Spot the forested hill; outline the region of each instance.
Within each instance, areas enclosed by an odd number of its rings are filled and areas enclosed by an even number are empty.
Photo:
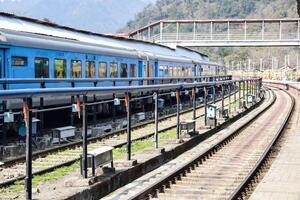
[[[298,17],[297,12],[297,0],[157,0],[156,4],[151,4],[144,8],[144,10],[137,14],[134,20],[128,22],[126,27],[120,31],[131,31],[155,21],[162,19],[201,19],[224,18],[265,18],[288,17]]]

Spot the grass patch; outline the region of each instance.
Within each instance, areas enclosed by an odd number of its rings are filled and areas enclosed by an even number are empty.
[[[133,155],[134,154],[143,150],[150,147],[154,147],[155,143],[153,139],[154,138],[148,138],[150,139],[140,140],[132,143],[131,150]],[[120,148],[114,149],[113,152],[113,156],[114,160],[125,158],[127,155],[127,150],[126,145],[125,145]],[[161,140],[165,140],[169,139],[176,138],[176,129],[172,129],[165,132],[159,134],[159,141]]]
[[[39,183],[44,182],[54,181],[63,176],[65,176],[73,172],[77,169],[79,168],[79,162],[77,162],[69,166],[59,168],[52,172],[39,176],[34,176],[32,180],[32,186],[33,188],[37,186]],[[17,195],[23,192],[24,190],[24,181],[18,181],[14,183],[16,184],[10,186],[6,188],[1,188],[0,191],[1,196],[4,195]]]

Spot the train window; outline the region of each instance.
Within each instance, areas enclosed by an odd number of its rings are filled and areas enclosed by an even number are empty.
[[[86,61],[86,67],[85,65],[86,69],[86,78],[94,78],[95,76],[96,71],[95,66],[95,62],[93,61]]]
[[[173,69],[173,76],[176,77],[177,77],[177,67],[174,66]]]
[[[81,78],[82,76],[82,62],[78,60],[72,60],[71,63],[71,77],[74,78]]]
[[[35,78],[49,78],[49,59],[47,58],[35,58]]]
[[[121,78],[127,78],[127,64],[123,63],[121,65],[121,75],[120,73]]]
[[[181,76],[181,69],[182,68],[178,67],[176,69],[177,74],[176,72],[178,78],[179,77]]]
[[[110,77],[113,78],[117,78],[118,76],[118,67],[117,63],[110,63]]]
[[[164,66],[160,66],[159,69],[159,71],[163,72],[164,70]]]
[[[54,78],[66,78],[66,60],[64,59],[55,59],[54,62]]]
[[[149,77],[154,77],[154,65],[152,64],[148,67],[150,67],[149,70]]]
[[[147,68],[148,68],[146,64],[144,62],[143,68],[144,72],[143,73],[143,77],[147,77],[148,75],[148,73]]]
[[[99,62],[99,64],[98,73],[100,78],[107,77],[107,63],[105,62]]]
[[[193,68],[191,67],[189,67],[189,77],[192,77],[193,75]]]
[[[27,57],[12,56],[12,65],[15,66],[27,66]]]
[[[181,76],[184,77],[186,76],[185,68],[183,66],[181,69]]]
[[[173,67],[171,65],[169,68],[169,74],[172,78],[173,74]]]
[[[165,66],[165,76],[169,76],[169,67],[167,66]]]
[[[137,76],[136,64],[130,64],[130,77],[134,77],[133,78]]]

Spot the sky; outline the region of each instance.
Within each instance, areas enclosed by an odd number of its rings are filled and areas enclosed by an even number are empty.
[[[13,13],[17,15],[25,16],[33,18],[42,19],[46,18],[55,23],[95,32],[104,33],[113,33],[124,27],[129,20],[133,19],[136,14],[141,11],[147,4],[155,2],[157,0],[0,0],[0,11],[5,12]]]

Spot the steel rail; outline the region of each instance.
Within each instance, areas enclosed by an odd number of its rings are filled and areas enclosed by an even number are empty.
[[[283,122],[280,127],[275,136],[270,143],[260,158],[257,163],[254,167],[249,173],[248,175],[244,180],[229,198],[229,199],[234,200],[239,198],[251,182],[261,168],[268,157],[272,151],[272,149],[276,144],[284,132],[284,129],[287,125],[294,111],[295,103],[295,98],[289,93],[281,89],[283,91],[288,94],[292,101],[292,103],[289,109],[288,114],[285,118]]]
[[[197,156],[192,162],[186,163],[183,164],[174,171],[171,173],[165,176],[160,178],[157,182],[153,183],[146,187],[141,191],[130,198],[135,200],[138,199],[146,199],[146,196],[149,194],[155,193],[155,190],[162,187],[164,185],[170,181],[175,177],[177,177],[184,173],[187,170],[193,165],[197,163],[200,160],[204,159],[215,151],[222,147],[222,144],[227,144],[225,143],[237,135],[243,130],[247,127],[258,117],[264,113],[272,107],[276,100],[276,96],[273,91],[271,91],[273,98],[271,102],[262,110],[258,113],[246,123],[242,125],[239,129],[235,130],[234,132],[227,136],[223,139],[200,155]]]

